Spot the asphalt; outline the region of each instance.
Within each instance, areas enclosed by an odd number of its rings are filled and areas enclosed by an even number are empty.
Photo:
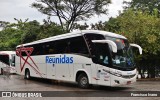
[[[3,92],[8,92],[6,91],[15,92],[24,92],[22,93],[38,92],[42,93],[42,96],[47,96],[45,97],[40,97],[36,98],[24,97],[25,98],[20,97],[4,98],[0,98],[0,100],[23,100],[21,99],[30,100],[48,100],[52,99],[59,100],[103,100],[120,100],[118,99],[127,100],[133,100],[137,99],[142,100],[152,100],[150,99],[156,100],[160,100],[160,82],[159,80],[145,79],[137,79],[139,80],[135,83],[134,84],[117,87],[113,87],[99,86],[94,85],[87,89],[82,89],[77,86],[77,85],[78,84],[59,81],[48,80],[46,79],[33,78],[30,80],[25,80],[23,76],[17,75],[0,75],[0,91]],[[153,97],[151,96],[147,97],[141,96],[134,96],[131,94],[136,94],[134,93],[143,94],[148,93],[152,94],[156,94],[158,95]]]

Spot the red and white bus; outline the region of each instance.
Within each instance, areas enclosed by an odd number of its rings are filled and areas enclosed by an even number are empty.
[[[82,31],[79,31],[51,37],[25,44],[19,45],[16,48],[16,68],[17,74],[24,75],[25,78],[28,79],[31,77],[35,77],[51,79],[58,80],[74,82],[77,82],[80,87],[85,88],[92,84],[108,86],[113,86],[129,84],[136,82],[137,72],[133,55],[131,47],[133,46],[139,49],[140,54],[142,54],[142,48],[138,45],[134,44],[130,44],[126,37],[121,35],[109,32],[104,31],[92,30],[86,30]]]

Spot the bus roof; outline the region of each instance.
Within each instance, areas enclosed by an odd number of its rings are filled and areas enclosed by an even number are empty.
[[[0,55],[8,54],[8,55],[12,54],[16,54],[15,51],[0,51]]]
[[[55,40],[66,39],[67,38],[79,36],[83,35],[87,33],[91,33],[100,34],[106,36],[108,36],[118,38],[127,39],[123,36],[115,33],[103,31],[97,30],[80,30],[82,31],[78,31],[64,34],[60,35],[54,36],[47,38],[39,40],[24,44],[16,46],[19,47],[23,45],[24,46],[36,44],[47,42]]]

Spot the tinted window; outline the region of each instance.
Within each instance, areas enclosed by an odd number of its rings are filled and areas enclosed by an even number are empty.
[[[9,55],[0,55],[0,60],[1,62],[6,64],[9,65]]]
[[[21,54],[22,56],[26,56],[28,55],[24,52],[22,52]]]
[[[33,48],[33,50],[31,54],[32,55],[43,55],[44,53],[44,48],[43,44],[36,44],[34,45],[24,46],[24,48]],[[30,53],[30,51],[28,50],[24,51],[21,51],[21,55],[23,56],[27,56],[26,52]],[[18,49],[20,49],[19,47]]]
[[[56,53],[55,51],[56,54],[67,53],[68,41],[67,39],[65,39],[61,40],[55,41],[55,47]]]
[[[85,42],[82,36],[78,36],[80,37],[75,37],[70,39],[68,43],[69,47],[68,48],[69,51],[67,51],[71,53],[84,54],[88,54],[88,50]]]
[[[37,45],[30,46],[28,47],[33,47],[33,51],[31,55],[43,55],[45,51],[44,52],[44,48],[45,48],[43,44],[35,44]]]
[[[42,47],[43,45],[42,49],[43,47],[43,54],[40,55],[52,54],[56,53],[55,44],[55,42],[51,41],[52,42],[43,43]]]
[[[40,55],[55,54],[71,53],[82,54],[88,54],[88,50],[85,42],[82,36],[80,36],[78,37],[68,38],[66,39],[53,41],[44,43],[38,44],[27,46],[25,47],[33,47],[34,49],[31,55]],[[26,53],[24,52],[21,53],[23,54],[21,55],[26,56]]]
[[[12,54],[11,57],[11,66],[15,66],[15,54]]]
[[[91,55],[95,55],[97,53],[95,51],[96,49],[92,41],[93,40],[101,40],[106,38],[102,35],[98,34],[88,33],[89,34],[85,34],[84,36],[88,45],[89,49],[91,53]]]
[[[110,64],[109,61],[110,63],[109,52],[108,44],[102,43],[94,43],[95,49],[96,47],[95,52],[96,52],[95,55],[95,60],[98,60],[96,62],[102,65],[109,65]]]

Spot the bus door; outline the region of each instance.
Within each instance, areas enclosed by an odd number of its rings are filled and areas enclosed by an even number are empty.
[[[97,72],[96,70],[97,76],[97,84],[100,85],[110,85],[110,73],[109,75],[110,69],[110,65],[111,65],[110,61],[108,44],[104,43],[94,43],[94,45],[96,49],[95,56],[94,55],[93,60],[96,64],[96,66]]]
[[[104,85],[110,85],[110,73],[109,75],[111,63],[111,59],[109,55],[110,55],[109,50],[108,44],[104,43],[95,43],[92,45],[92,49],[94,49],[94,52],[92,52],[92,60],[94,64],[95,62],[95,66],[92,67],[92,79],[93,77],[92,82],[93,84]]]
[[[111,81],[110,73],[110,69],[112,65],[112,61],[110,51],[110,46],[113,52],[117,52],[117,48],[116,44],[112,41],[108,40],[92,40],[94,49],[95,51],[92,55],[92,59],[95,64],[96,62],[97,70],[97,84],[100,85],[110,85]]]
[[[103,35],[97,34],[87,33],[89,34],[85,34],[84,37],[88,45],[90,53],[91,53],[93,63],[95,63],[95,66],[92,67],[92,82],[93,84],[106,85],[110,85],[110,77],[108,71],[109,73],[110,67],[109,69],[110,64],[110,60],[111,62],[109,55],[110,55],[109,52],[109,48],[107,43],[95,42],[92,41],[95,40],[103,40],[105,39]]]

